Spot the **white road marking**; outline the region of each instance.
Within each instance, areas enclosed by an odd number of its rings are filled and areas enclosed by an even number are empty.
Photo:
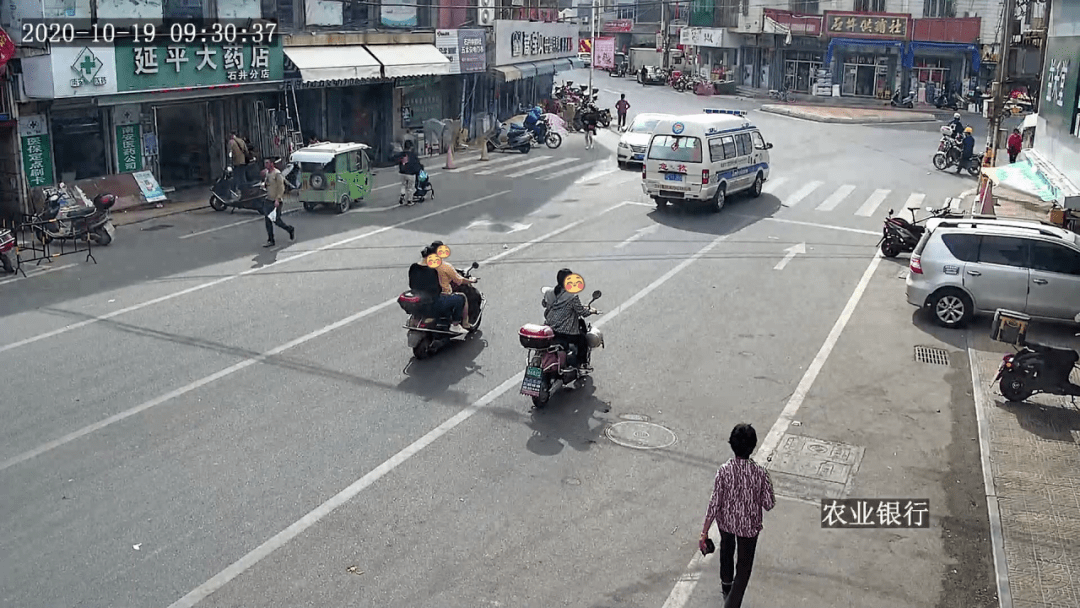
[[[769,194],[773,193],[785,183],[790,178],[784,177],[778,178],[771,178],[763,185],[762,191]]]
[[[0,464],[0,472],[142,412],[162,404],[300,345],[331,332],[395,304],[398,299],[395,297],[286,343],[259,355],[246,359],[229,367],[194,381],[158,397],[72,432],[13,457]],[[523,250],[531,246],[554,237],[584,223],[598,218],[624,205],[620,203],[606,209],[595,215],[581,219],[483,260],[481,264],[485,265]]]
[[[831,211],[834,209],[855,190],[855,186],[851,185],[842,185],[815,209],[824,212]]]
[[[0,353],[8,351],[102,321],[202,290],[315,254],[350,243],[432,217],[510,193],[510,189],[412,218],[325,245],[278,260],[266,265],[253,268],[235,274],[229,275],[102,315],[71,324],[15,342],[0,346]]]
[[[904,206],[905,209],[910,209],[919,210],[922,206],[925,200],[925,194],[921,193],[912,193],[908,198]]]
[[[640,239],[646,235],[655,232],[659,229],[659,225],[654,224],[639,230],[633,235],[615,246],[615,249],[620,249]]]
[[[534,156],[520,162],[493,169],[489,169],[482,171],[475,172],[474,175],[489,175],[503,170],[515,168],[532,164],[536,161],[543,160],[551,157],[548,155],[542,155],[538,156]]]
[[[25,276],[17,275],[0,280],[0,285],[17,281],[24,280],[76,266],[75,262],[58,266],[48,266],[38,272],[32,269]]]
[[[588,170],[593,167],[604,161],[593,161],[595,162],[584,165],[580,165],[561,170],[557,172],[538,178],[539,180],[548,181],[555,179],[577,172],[584,170]]]
[[[215,232],[229,228],[254,222],[263,221],[264,217],[260,215],[260,216],[231,223],[200,231],[180,236],[179,239],[187,239]],[[281,214],[283,215],[287,215],[298,212],[301,209],[298,208],[287,210]]]
[[[989,419],[986,411],[988,400],[977,367],[977,355],[969,332],[967,339],[967,348],[973,388],[980,448],[981,464],[987,501],[988,515],[995,569],[995,580],[1001,607],[1012,608],[1013,604],[1008,576],[1006,557],[1004,549],[1003,532],[995,482],[992,473],[992,465],[989,441]]]
[[[815,190],[822,185],[822,182],[816,181],[812,181],[807,183],[802,187],[782,201],[782,205],[788,207],[793,207],[796,205],[808,196]]]
[[[516,154],[514,155],[507,155],[502,158],[498,158],[486,161],[481,161],[478,159],[469,163],[463,163],[464,166],[459,166],[452,170],[448,170],[448,172],[463,172],[468,169],[473,169],[481,167],[489,167],[508,162],[520,160],[521,155]]]
[[[797,255],[806,253],[806,243],[799,243],[785,249],[786,254],[783,259],[774,266],[774,270],[783,270]]]
[[[613,173],[622,171],[622,169],[617,166],[595,173],[588,173],[585,175],[576,179],[573,183],[578,184],[594,180]],[[592,165],[593,167],[605,161],[598,161]]]
[[[891,192],[891,190],[883,189],[878,189],[871,194],[864,203],[854,214],[855,215],[865,217],[870,217]]]
[[[480,411],[488,406],[505,393],[520,385],[522,376],[519,371],[469,406],[418,439],[329,499],[174,603],[168,608],[191,608],[212,594],[320,521],[339,507],[356,497],[363,491]],[[593,327],[600,327],[658,288],[725,240],[730,235],[722,235],[688,258],[595,322]]]
[[[384,189],[396,187],[400,188],[402,184],[399,176],[398,180],[391,183],[376,187],[371,190],[372,192],[379,191]],[[434,171],[432,172],[428,172],[428,176],[429,178],[437,176],[443,173],[443,171]]]
[[[537,166],[531,167],[522,171],[507,175],[505,177],[515,178],[530,174],[536,173],[543,170],[558,166],[577,161],[580,159],[574,157],[559,160],[549,163]]]
[[[765,438],[758,451],[757,462],[765,462],[770,460],[783,434],[787,432],[790,424],[829,356],[852,315],[882,259],[881,252],[877,251],[822,346],[808,368],[785,407]],[[698,581],[697,573],[701,570],[702,557],[700,551],[696,551],[686,570],[689,574],[676,583],[663,608],[685,608]]]
[[[847,232],[877,236],[881,236],[881,231],[874,231],[841,226],[802,221],[771,217],[759,218],[764,221],[768,221],[813,227]]]

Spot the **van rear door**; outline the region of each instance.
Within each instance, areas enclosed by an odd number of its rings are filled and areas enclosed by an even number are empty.
[[[659,189],[677,192],[701,192],[703,161],[702,152],[702,142],[700,138],[693,136],[657,134],[652,139],[648,154],[648,166],[649,178],[657,180]]]

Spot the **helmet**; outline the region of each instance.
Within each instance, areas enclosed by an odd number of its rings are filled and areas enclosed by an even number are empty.
[[[116,201],[116,196],[112,194],[98,194],[93,201],[94,206],[102,210],[107,210],[112,208]]]
[[[966,127],[964,131],[966,133],[972,133],[973,131],[972,127]]]
[[[960,119],[961,117],[961,115],[957,112],[958,113],[954,113],[954,119]]]
[[[590,348],[597,348],[603,346],[604,342],[602,333],[596,329],[591,329],[586,334],[586,342]]]

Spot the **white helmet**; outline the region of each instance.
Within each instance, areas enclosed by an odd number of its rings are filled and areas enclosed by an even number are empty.
[[[961,117],[960,113],[956,112],[958,113],[954,113],[954,119],[960,119]]]

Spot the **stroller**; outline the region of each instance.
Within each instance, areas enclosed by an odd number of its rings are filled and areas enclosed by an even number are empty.
[[[435,192],[428,175],[425,169],[422,166],[416,178],[416,186],[411,199],[406,203],[411,204],[423,203],[430,196],[431,200],[435,201]]]

